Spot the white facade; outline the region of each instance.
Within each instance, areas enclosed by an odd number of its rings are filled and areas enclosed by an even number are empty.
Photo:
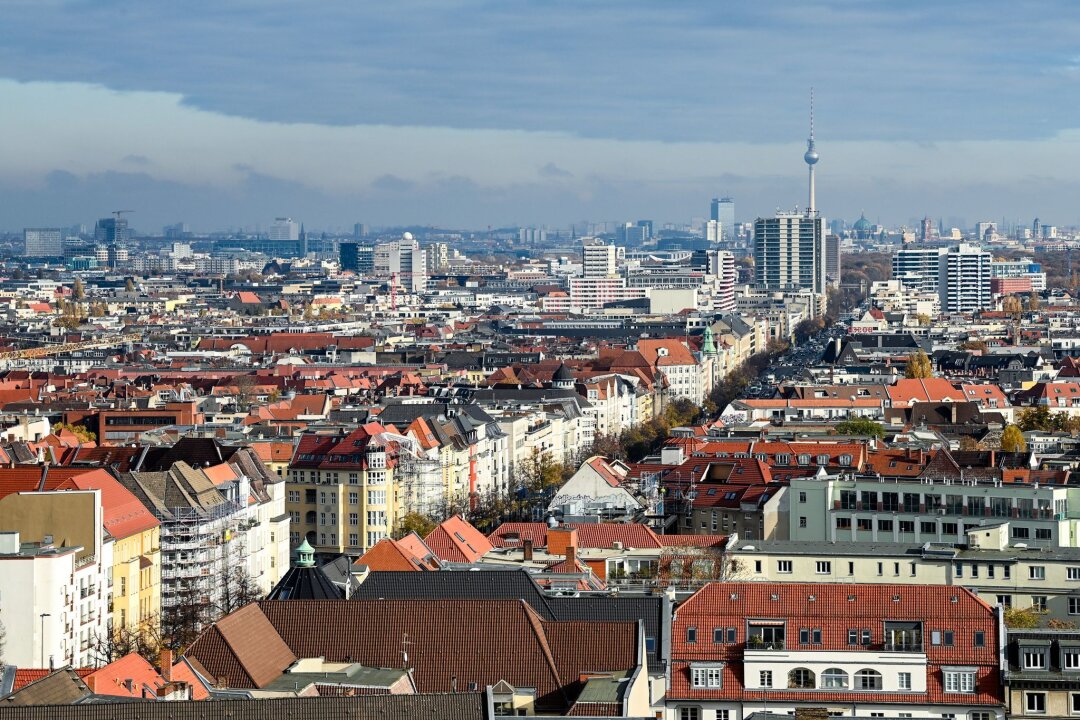
[[[939,285],[939,273],[940,257],[945,253],[945,249],[933,248],[905,248],[897,251],[892,258],[892,272],[893,278],[899,280],[909,289],[925,292],[937,292]]]
[[[389,278],[396,277],[398,284],[408,292],[419,293],[425,291],[427,284],[427,251],[420,246],[410,233],[406,233],[401,240],[377,245],[374,251],[374,272],[378,277]]]
[[[268,231],[268,239],[272,241],[281,241],[298,240],[300,231],[299,224],[287,217],[278,217],[271,224]]]
[[[111,593],[112,541],[104,543],[98,553],[78,559],[80,547],[53,548],[39,544],[20,546],[19,533],[2,533],[0,537],[0,616],[3,620],[6,634],[3,660],[8,664],[32,668],[69,665],[80,667],[93,666],[97,659],[92,649],[94,640],[110,630],[109,606]]]
[[[616,246],[606,244],[596,239],[586,238],[583,242],[582,250],[583,258],[583,278],[608,278],[616,275],[616,258],[617,250]]]
[[[939,262],[939,291],[942,313],[967,313],[993,307],[993,300],[990,287],[992,255],[976,246],[960,243],[941,256]]]
[[[782,213],[770,218],[760,218],[755,222],[754,239],[754,254],[757,284],[768,289],[805,289],[824,294],[827,288],[826,265],[825,218],[815,215],[811,216],[792,213]]]
[[[63,255],[63,235],[60,228],[27,228],[23,230],[25,257],[50,257]]]
[[[709,259],[710,266],[709,271],[711,275],[715,276],[715,290],[713,300],[713,309],[718,312],[730,312],[736,309],[735,288],[738,277],[733,254],[725,251],[710,252]]]

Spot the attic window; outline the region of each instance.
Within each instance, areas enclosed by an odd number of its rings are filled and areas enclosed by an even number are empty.
[[[810,458],[809,454],[799,454],[798,457],[798,464],[802,466],[807,466],[810,462]]]
[[[856,599],[856,595],[852,594],[847,595],[847,600],[850,602],[854,602]]]
[[[707,492],[708,497],[709,496],[714,496],[716,493],[716,488],[710,488]]]
[[[730,600],[734,601],[739,599],[738,593],[731,593],[730,596]]]
[[[842,466],[850,466],[852,462],[852,456],[848,454],[844,454],[839,457],[839,461]]]
[[[817,464],[822,465],[827,465],[829,460],[829,456],[825,454],[821,454],[817,456]]]
[[[772,593],[770,597],[772,601],[779,601],[779,594],[777,593]]]
[[[782,465],[786,465],[790,464],[790,456],[785,453],[780,453],[775,456],[777,464]]]
[[[899,595],[893,595],[892,598],[893,602],[900,602],[901,598],[901,596]]]
[[[950,597],[950,602],[956,604],[954,603],[958,603],[958,595],[954,595]]]
[[[726,500],[733,500],[737,498],[737,492],[731,491],[733,492],[729,492],[725,493],[724,498]],[[711,495],[711,490],[710,493]]]
[[[808,602],[815,602],[816,600],[816,596],[812,594],[808,596]]]

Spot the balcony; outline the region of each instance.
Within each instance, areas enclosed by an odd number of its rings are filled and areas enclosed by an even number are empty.
[[[883,644],[882,649],[887,652],[895,652],[920,653],[924,652],[924,647],[922,642],[917,640],[907,641],[899,641],[889,641]]]
[[[745,648],[749,651],[774,651],[786,649],[785,641],[781,639],[777,640],[765,640],[755,637],[750,637],[747,642]]]

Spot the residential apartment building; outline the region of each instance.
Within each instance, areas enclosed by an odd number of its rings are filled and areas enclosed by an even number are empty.
[[[47,538],[26,542],[18,532],[0,532],[0,611],[6,632],[3,658],[6,665],[25,667],[44,667],[68,665],[76,667],[91,667],[98,663],[94,644],[108,632],[111,557],[112,543],[99,544],[96,556],[93,547],[60,544]],[[93,492],[72,492],[71,503],[89,507],[95,502]]]
[[[1009,629],[1007,635],[1005,676],[1008,687],[1008,713],[1010,718],[1065,718],[1080,715],[1080,630],[1033,628],[1029,629]]]
[[[708,584],[675,610],[672,631],[672,657],[666,716],[672,720],[738,720],[759,712],[783,716],[808,708],[824,708],[829,716],[994,719],[1004,718],[1004,690],[1000,679],[1000,613],[963,588],[931,586],[729,582]]]
[[[616,265],[617,249],[615,245],[607,244],[600,240],[592,238],[585,238],[582,245],[583,273],[583,278],[608,278],[617,276]]]
[[[990,285],[992,254],[976,246],[962,243],[951,248],[940,257],[938,288],[942,312],[947,313],[968,313],[992,307],[993,303]]]
[[[401,490],[395,477],[399,464],[398,444],[386,437],[386,428],[377,423],[369,423],[349,432],[305,433],[297,445],[288,472],[286,508],[292,519],[290,542],[297,546],[304,538],[318,552],[327,555],[346,554],[357,557],[393,532]]]
[[[930,542],[963,543],[969,530],[1009,523],[1012,541],[1040,547],[1078,546],[1077,524],[1080,516],[1074,509],[1080,501],[1080,488],[1034,482],[1006,481],[957,468],[949,475],[937,469],[954,462],[943,456],[920,465],[919,457],[897,457],[890,460],[898,474],[910,467],[911,477],[862,477],[851,475],[791,479],[790,488],[789,539],[807,542],[876,542],[919,543]]]
[[[921,544],[840,542],[824,544],[739,538],[729,544],[727,554],[737,579],[770,582],[784,582],[946,585],[966,588],[990,604],[1007,608],[1031,608],[1061,623],[1075,623],[1080,617],[1080,548],[1034,548],[1008,542],[1009,528],[1006,524],[969,531],[964,545],[926,542]]]
[[[895,252],[892,257],[892,277],[910,290],[925,293],[937,293],[939,288],[940,262],[941,256],[947,251],[939,248],[904,248]]]
[[[754,255],[757,284],[763,288],[775,290],[804,289],[824,295],[827,290],[825,224],[825,219],[815,214],[781,213],[771,218],[757,218],[754,227]]]

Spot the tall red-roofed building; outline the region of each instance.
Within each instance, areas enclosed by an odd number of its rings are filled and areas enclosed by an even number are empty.
[[[784,715],[821,707],[831,714],[861,717],[952,717],[998,719],[1005,717],[1000,662],[999,611],[966,589],[944,586],[759,583],[709,583],[675,610],[672,634],[672,657],[667,717],[682,720],[747,717],[756,711]]]

